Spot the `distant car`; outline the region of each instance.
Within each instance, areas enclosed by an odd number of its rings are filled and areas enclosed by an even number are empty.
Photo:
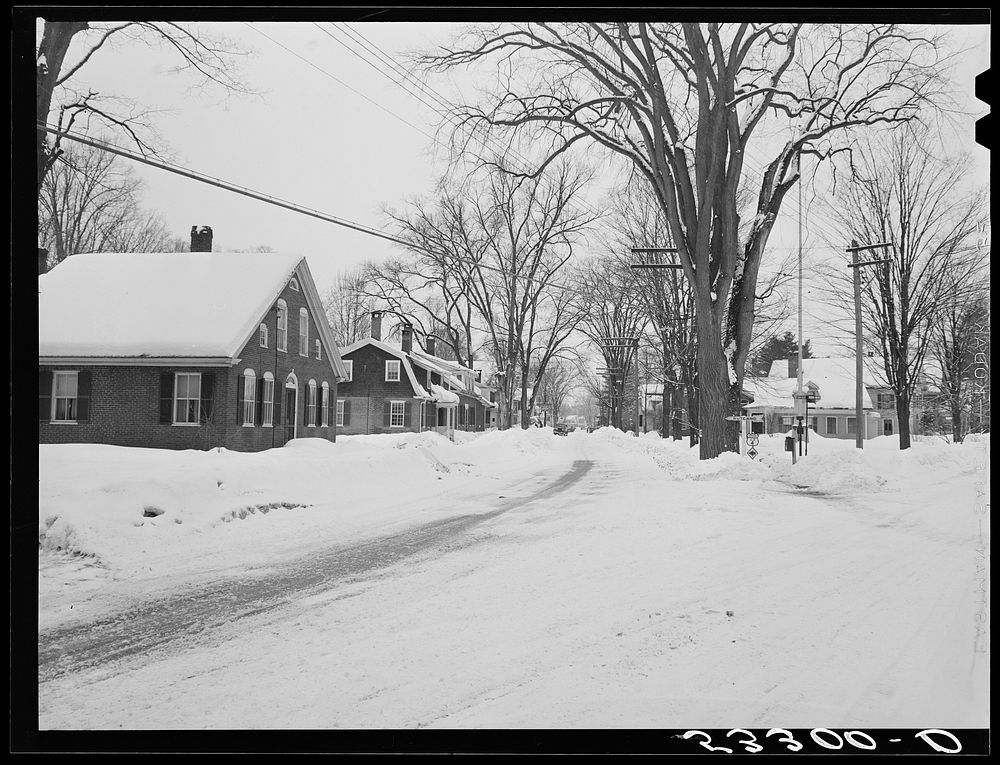
[[[557,435],[568,435],[568,433],[574,431],[575,427],[566,423],[557,423],[553,428],[554,433]]]

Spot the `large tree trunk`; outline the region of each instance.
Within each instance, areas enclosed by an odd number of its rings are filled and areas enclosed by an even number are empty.
[[[738,413],[738,394],[734,408],[732,392],[727,369],[727,360],[716,343],[699,341],[697,358],[698,378],[698,421],[697,426],[701,433],[699,459],[710,459],[718,456],[725,451],[736,451],[739,443],[733,436],[736,429],[730,426],[735,424],[726,421],[726,417]]]
[[[896,396],[896,409],[899,428],[900,450],[910,448],[911,444],[910,414],[911,406],[910,398],[908,393]]]
[[[36,60],[36,124],[46,124],[51,107],[52,96],[62,68],[63,61],[74,35],[89,28],[88,22],[58,22],[46,21]],[[43,179],[54,161],[49,153],[45,130],[36,130],[36,166],[37,194],[41,193]]]
[[[961,401],[960,397],[953,394],[950,398],[950,408],[952,424],[952,429],[953,443],[957,444],[961,443],[964,437],[961,419],[962,414]]]
[[[661,399],[662,403],[660,434],[662,438],[671,438],[673,435],[671,427],[671,414],[673,410],[673,392],[674,386],[664,379],[662,397]]]

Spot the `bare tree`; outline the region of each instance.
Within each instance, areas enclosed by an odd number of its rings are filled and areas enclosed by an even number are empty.
[[[935,314],[933,321],[933,337],[929,353],[937,369],[929,375],[940,390],[951,420],[952,442],[957,444],[963,441],[978,413],[978,407],[985,403],[988,415],[989,348],[990,317],[987,284],[978,294],[968,290],[955,290],[954,299],[945,302]],[[984,418],[980,414],[978,427],[982,428]]]
[[[367,293],[366,267],[362,266],[339,273],[333,284],[327,291],[323,299],[324,310],[338,347],[345,347],[370,335],[371,327],[371,311],[376,309],[375,301]]]
[[[557,355],[551,359],[539,381],[538,386],[542,402],[550,408],[552,415],[552,424],[558,422],[565,404],[574,391],[578,389],[582,382],[582,376],[579,356],[574,353],[570,355]]]
[[[578,328],[593,342],[600,352],[607,372],[610,410],[609,424],[625,430],[626,414],[635,403],[638,390],[637,372],[639,340],[648,321],[646,307],[636,287],[637,278],[624,260],[612,256],[592,259],[579,269],[579,279],[586,287],[581,299],[582,319]]]
[[[893,243],[884,255],[890,261],[868,269],[862,291],[861,312],[864,332],[875,339],[887,381],[894,391],[901,449],[909,448],[911,440],[910,415],[914,393],[923,374],[937,316],[960,295],[981,286],[985,252],[971,240],[988,215],[984,190],[964,191],[969,158],[935,156],[926,130],[902,126],[888,135],[868,140],[853,151],[851,184],[842,184],[837,213],[846,235],[862,243]],[[842,289],[831,291],[829,300],[843,305],[853,293],[850,283],[851,276],[842,265],[832,271]]]
[[[142,209],[140,202],[142,183],[133,170],[114,156],[86,146],[66,148],[55,168],[46,176],[38,206],[38,245],[50,251],[46,268],[51,268],[69,256],[83,252],[142,252],[169,251],[174,249],[173,240],[159,214]]]
[[[519,401],[520,425],[527,428],[527,413],[532,408],[545,368],[575,327],[579,308],[573,292],[561,282],[561,272],[595,216],[571,207],[590,178],[588,172],[569,163],[559,163],[538,178],[519,178],[499,168],[500,159],[485,166],[460,189],[443,182],[441,197],[433,207],[415,206],[409,215],[393,214],[402,238],[408,241],[413,261],[394,261],[373,271],[371,281],[381,296],[404,313],[416,306],[440,327],[451,328],[444,339],[465,364],[478,346],[490,355],[498,374],[501,427],[510,427],[514,401]]]
[[[151,22],[143,21],[96,23],[84,21],[44,21],[36,52],[36,124],[47,124],[55,111],[57,129],[66,130],[82,127],[88,131],[92,123],[124,132],[143,153],[156,151],[152,128],[148,120],[149,110],[93,89],[80,90],[73,86],[75,78],[95,56],[106,55],[117,41],[130,42],[140,46],[165,46],[176,54],[179,61],[177,69],[195,71],[203,85],[215,84],[230,92],[252,92],[238,77],[236,62],[246,52],[225,39],[202,32],[189,25],[171,22]],[[62,151],[60,138],[49,139],[45,130],[36,131],[36,159],[38,194],[42,194],[42,184]]]
[[[761,259],[783,199],[799,178],[796,156],[801,152],[829,156],[853,128],[914,119],[920,108],[939,95],[941,37],[890,25],[714,24],[584,23],[562,24],[535,23],[473,29],[449,49],[419,59],[433,71],[491,61],[499,83],[483,104],[457,107],[456,146],[464,148],[490,130],[513,132],[545,154],[543,166],[581,142],[589,142],[627,159],[654,190],[665,215],[696,304],[697,352],[702,459],[737,448],[737,429],[723,417],[737,412],[744,368],[753,333]],[[762,136],[779,149],[771,153],[760,177],[753,219],[741,238],[737,198],[751,141]],[[791,136],[781,117],[799,118],[799,129]]]

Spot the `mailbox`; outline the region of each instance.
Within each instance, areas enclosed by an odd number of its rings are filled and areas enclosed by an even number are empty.
[[[784,451],[794,453],[795,449],[795,437],[791,436],[786,436],[784,440]]]

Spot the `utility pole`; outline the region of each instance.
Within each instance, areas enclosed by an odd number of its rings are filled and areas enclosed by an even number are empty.
[[[634,362],[636,372],[635,377],[636,382],[635,393],[635,414],[634,431],[636,436],[639,436],[640,405],[639,395],[641,386],[640,381],[639,354],[639,337],[635,337]]]
[[[680,263],[669,262],[659,256],[678,252],[677,248],[631,248],[631,254],[639,255],[641,259],[637,262],[630,264],[630,269],[673,269],[682,271],[683,267]],[[662,404],[666,413],[667,402],[665,395]],[[638,338],[636,342],[637,366],[638,364]],[[645,388],[644,390],[644,410],[645,408]],[[672,409],[673,403],[672,399],[670,403]],[[638,416],[636,427],[638,429]],[[664,368],[664,376],[667,370]],[[646,430],[644,421],[644,432]]]
[[[856,448],[863,450],[866,426],[863,409],[864,386],[863,379],[863,347],[861,305],[861,291],[860,268],[865,266],[889,262],[888,258],[878,259],[867,261],[859,261],[859,252],[889,247],[891,243],[882,243],[860,246],[856,240],[852,240],[851,245],[847,250],[852,256],[852,261],[848,268],[853,268],[853,278],[855,313],[855,331],[856,371],[855,392]]]

